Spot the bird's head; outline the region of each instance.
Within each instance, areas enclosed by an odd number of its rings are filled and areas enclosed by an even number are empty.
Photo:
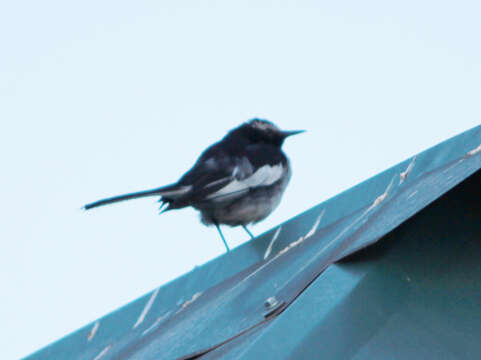
[[[243,124],[231,132],[232,134],[239,135],[247,139],[251,143],[259,143],[275,145],[280,147],[286,138],[290,136],[304,132],[306,130],[284,131],[279,129],[276,125],[269,121],[262,119],[254,118]]]

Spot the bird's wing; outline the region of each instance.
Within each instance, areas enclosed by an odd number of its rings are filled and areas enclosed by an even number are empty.
[[[192,191],[187,195],[189,203],[219,202],[231,201],[243,195],[253,188],[272,185],[281,179],[286,170],[287,160],[279,149],[268,145],[251,145],[244,148],[234,156],[223,151],[212,151],[209,156],[201,157],[194,167],[178,182],[184,185],[192,185]]]
[[[282,164],[272,165],[266,164],[261,167],[251,174],[245,177],[235,178],[237,177],[231,177],[229,181],[225,183],[225,185],[218,190],[209,194],[206,198],[207,200],[220,201],[230,200],[238,197],[247,192],[251,189],[263,186],[269,186],[280,180],[284,172],[284,168]]]

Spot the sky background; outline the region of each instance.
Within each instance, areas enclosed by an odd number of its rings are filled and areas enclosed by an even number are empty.
[[[173,211],[158,217],[155,199],[141,199],[83,213],[80,206],[100,198],[172,183],[190,168],[205,147],[224,136],[228,130],[253,117],[265,117],[285,129],[308,129],[307,133],[288,139],[284,147],[293,164],[293,177],[279,208],[266,220],[250,229],[257,235],[332,196],[437,143],[481,123],[481,26],[479,1],[250,1],[91,1],[73,2],[48,1],[4,1],[0,6],[0,157],[1,161],[0,292],[0,350],[2,359],[15,359],[28,354],[225,252],[215,229],[202,226],[194,210]],[[232,248],[248,240],[242,229],[223,228]]]

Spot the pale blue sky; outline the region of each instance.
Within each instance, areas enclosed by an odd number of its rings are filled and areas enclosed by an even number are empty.
[[[80,210],[81,205],[99,198],[173,182],[192,165],[201,151],[231,128],[252,117],[264,117],[287,129],[308,129],[308,133],[289,139],[285,147],[295,171],[280,208],[265,221],[251,228],[256,235],[416,153],[481,122],[481,90],[480,3],[476,1],[341,1],[257,1],[245,2],[221,1],[82,1],[11,1],[0,4],[0,95],[2,191],[0,273],[1,290],[0,331],[2,359],[14,359],[38,349],[224,252],[215,229],[203,227],[192,209],[157,216],[157,203],[151,198],[86,212]],[[224,233],[233,248],[248,239],[242,230],[225,228]]]

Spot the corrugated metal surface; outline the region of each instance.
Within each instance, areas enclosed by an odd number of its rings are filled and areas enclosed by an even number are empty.
[[[481,126],[440,144],[319,205],[252,241],[220,257],[88,326],[32,355],[30,359],[162,359],[187,358],[204,354],[202,358],[273,358],[384,359],[399,355],[403,358],[468,359],[481,358],[481,345],[476,344],[475,335],[481,333],[481,264],[479,193],[480,182],[477,174],[442,198],[441,196],[481,168]],[[330,266],[335,261],[383,238],[380,244],[362,251],[358,259]],[[383,243],[392,245],[381,252]],[[271,307],[264,304],[270,298]]]

